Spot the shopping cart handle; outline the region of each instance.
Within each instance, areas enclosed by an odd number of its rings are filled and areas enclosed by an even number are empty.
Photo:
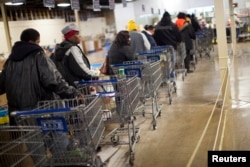
[[[65,107],[63,108],[44,109],[32,110],[21,111],[17,111],[11,112],[11,114],[9,115],[14,116],[22,116],[29,115],[44,114],[53,113],[60,112],[71,111],[71,108],[69,107]]]
[[[137,61],[138,62],[130,62],[127,64],[114,64],[111,66],[116,67],[121,67],[135,65],[142,65],[145,63],[141,62]]]
[[[96,80],[82,81],[84,80],[79,81],[75,81],[75,84],[81,85],[82,84],[95,84],[110,83],[117,83],[118,80],[116,79],[113,79],[109,80]]]
[[[155,50],[157,51],[149,50],[151,51],[140,52],[135,55],[139,56],[152,55],[158,55],[163,53],[167,51],[163,50]]]

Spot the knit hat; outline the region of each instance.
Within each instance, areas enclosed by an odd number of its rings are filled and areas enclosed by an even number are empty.
[[[74,24],[72,24],[74,23],[70,24],[63,28],[61,31],[64,36],[65,39],[67,39],[74,35],[76,32],[79,32],[79,28]]]
[[[138,27],[135,21],[134,20],[130,20],[128,23],[127,27],[128,31],[131,31],[139,29],[138,28]]]

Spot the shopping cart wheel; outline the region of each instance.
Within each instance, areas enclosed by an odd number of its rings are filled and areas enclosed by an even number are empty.
[[[117,135],[112,135],[114,136],[110,136],[112,137],[110,138],[112,143],[115,145],[119,142],[119,136]]]
[[[129,163],[132,167],[134,164],[134,162],[135,158],[134,153],[131,153],[129,161]]]
[[[131,139],[132,143],[136,142],[137,144],[140,140],[140,135],[138,135],[137,138],[134,136],[131,137]]]
[[[145,117],[145,111],[143,109],[142,114],[142,116]]]
[[[158,117],[161,117],[161,111],[159,111]]]
[[[155,120],[153,122],[153,130],[156,130],[157,126],[157,124]]]
[[[174,89],[174,93],[178,92],[177,91],[176,82],[174,82],[173,85]]]
[[[169,103],[171,106],[172,102],[172,97],[169,97]]]

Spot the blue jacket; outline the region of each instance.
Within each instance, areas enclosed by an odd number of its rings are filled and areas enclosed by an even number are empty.
[[[144,33],[150,43],[151,47],[152,50],[152,48],[157,46],[157,44],[155,40],[152,35],[151,35],[147,32],[146,31],[142,31],[143,35]]]

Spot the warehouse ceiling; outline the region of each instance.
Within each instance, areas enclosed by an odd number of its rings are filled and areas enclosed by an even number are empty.
[[[45,8],[43,4],[43,0],[26,0],[26,3],[24,5],[18,6],[6,6],[7,9],[16,8],[23,8],[21,9],[28,8]],[[92,4],[92,0],[79,0],[80,4],[80,8],[83,9],[87,9],[91,8],[93,3]],[[100,0],[100,5],[103,6],[108,6],[109,4],[109,0]],[[56,4],[62,1],[66,1],[70,2],[70,0],[55,0],[55,2]],[[5,3],[7,1],[14,1],[12,0],[0,0],[1,3]],[[121,3],[122,0],[115,0],[115,3]],[[70,9],[72,7],[65,7]],[[56,6],[55,8],[60,8]]]

